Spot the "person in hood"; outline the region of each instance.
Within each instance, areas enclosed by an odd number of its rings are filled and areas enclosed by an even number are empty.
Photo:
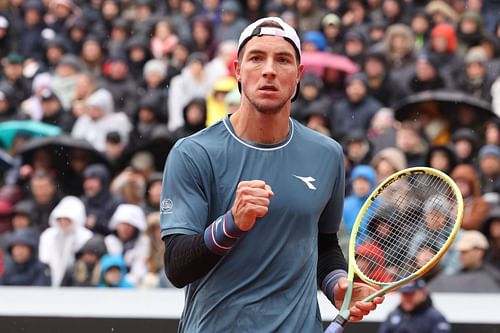
[[[365,74],[359,73],[348,77],[346,81],[346,97],[336,104],[331,121],[331,127],[336,134],[345,135],[354,130],[360,130],[367,131],[370,126],[371,120],[377,111],[384,106],[374,98],[369,92],[368,82]]]
[[[110,221],[109,227],[113,233],[105,237],[105,241],[108,252],[113,255],[123,255],[128,272],[126,276],[127,280],[136,285],[139,283],[147,271],[147,261],[150,249],[149,239],[145,232],[147,227],[146,218],[144,213],[141,207],[133,204],[120,204],[117,208]]]
[[[60,286],[65,273],[74,262],[75,254],[92,236],[92,232],[85,228],[86,215],[85,208],[81,200],[73,196],[65,196],[52,211],[49,218],[49,223],[50,227],[40,234],[39,255],[39,259],[50,266],[52,280],[51,286]]]
[[[351,178],[352,194],[345,198],[343,214],[343,222],[350,236],[357,215],[363,204],[375,187],[376,183],[376,173],[372,166],[362,164],[357,166],[352,170],[350,180]]]
[[[120,199],[111,193],[110,188],[111,177],[110,172],[106,166],[102,164],[92,164],[85,168],[83,175],[84,176],[83,185],[84,193],[81,199],[85,207],[87,214],[87,218],[85,224],[86,227],[94,232],[104,236],[110,233],[108,223],[117,207],[121,203]]]
[[[113,255],[107,254],[102,258],[100,266],[100,278],[99,282],[98,287],[103,288],[107,287],[112,288],[132,288],[135,286],[130,282],[126,278],[127,271],[127,267],[124,259],[122,255]]]
[[[194,98],[184,107],[183,111],[184,121],[184,125],[180,126],[174,131],[172,135],[175,140],[186,137],[199,131],[206,127],[207,111],[206,100],[203,98]]]
[[[32,230],[27,229],[18,230],[13,233],[8,241],[7,248],[8,257],[5,263],[4,271],[0,278],[0,285],[11,286],[51,286],[51,277],[49,267],[38,260],[37,251],[38,234]]]
[[[488,215],[491,207],[481,195],[481,193],[479,177],[475,168],[469,164],[460,164],[454,168],[450,175],[459,188],[464,200],[464,214],[461,227],[466,230],[479,230],[481,227],[483,222]]]
[[[61,284],[63,286],[86,287],[94,287],[98,285],[100,278],[100,273],[101,259],[107,252],[107,251],[103,235],[95,234],[75,253],[75,263],[68,268]]]
[[[398,307],[389,313],[388,317],[384,321],[378,329],[378,333],[399,333],[408,332],[431,333],[442,333],[451,332],[451,327],[447,320],[434,306],[425,282],[423,279],[419,279],[399,289],[400,297],[400,301]]]
[[[356,263],[360,270],[366,273],[368,277],[376,281],[388,283],[393,281],[393,279],[389,272],[385,267],[386,263],[384,257],[385,256],[384,252],[379,245],[374,241],[367,241],[356,248]]]
[[[88,108],[87,113],[80,116],[75,123],[71,133],[72,137],[87,139],[98,151],[105,151],[106,134],[113,131],[119,132],[123,139],[127,138],[132,127],[130,122],[126,114],[122,112],[115,112],[113,97],[109,90],[101,88],[94,92],[87,100]]]

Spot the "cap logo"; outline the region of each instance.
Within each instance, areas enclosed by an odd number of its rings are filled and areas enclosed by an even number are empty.
[[[285,37],[286,35],[284,30],[276,28],[270,27],[261,27],[263,28],[259,28],[255,29],[252,35],[270,35],[274,36]]]

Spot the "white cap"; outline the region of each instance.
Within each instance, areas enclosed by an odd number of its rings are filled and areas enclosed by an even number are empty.
[[[9,22],[4,16],[0,16],[0,28],[7,29],[9,26]]]
[[[295,30],[289,25],[280,18],[278,17],[265,17],[267,18],[262,18],[254,22],[245,28],[241,34],[238,43],[238,54],[244,44],[254,36],[258,36],[267,35],[283,37],[292,44],[298,53],[300,59],[301,54],[300,40]],[[261,24],[266,21],[272,21],[276,23],[282,27],[282,29],[271,27],[257,27]]]

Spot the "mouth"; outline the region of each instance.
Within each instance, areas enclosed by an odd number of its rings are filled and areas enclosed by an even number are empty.
[[[275,92],[279,90],[273,85],[264,85],[259,88],[260,91],[273,92]]]

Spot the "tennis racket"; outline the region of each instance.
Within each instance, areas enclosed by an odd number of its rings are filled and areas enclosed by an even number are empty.
[[[385,180],[371,193],[358,214],[350,237],[348,261],[348,287],[342,306],[336,318],[326,329],[325,333],[341,333],[349,319],[349,309],[355,277],[378,290],[363,300],[367,302],[396,289],[420,277],[436,265],[448,249],[459,229],[463,214],[463,200],[459,189],[451,178],[439,170],[423,167],[416,167],[402,170],[392,175]]]

